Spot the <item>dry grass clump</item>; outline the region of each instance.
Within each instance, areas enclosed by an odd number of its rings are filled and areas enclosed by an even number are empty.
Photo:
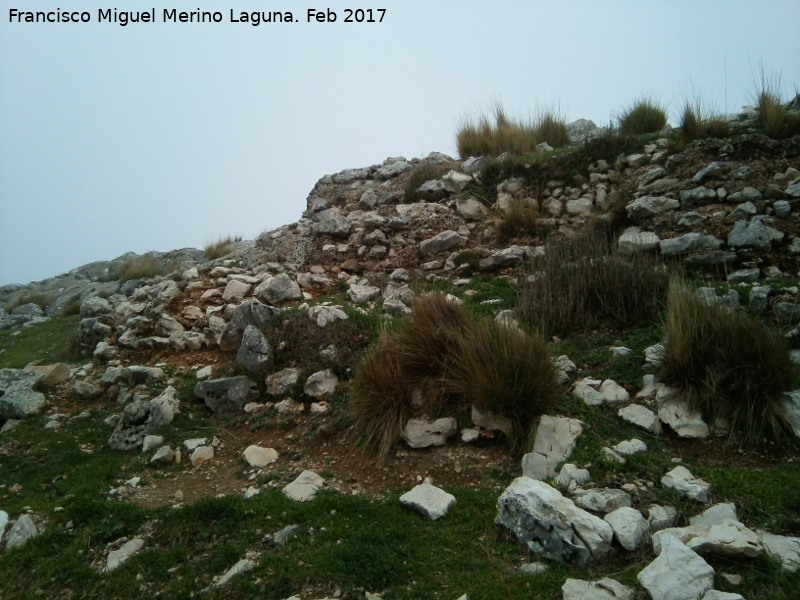
[[[719,417],[728,420],[731,434],[738,433],[746,444],[756,444],[765,440],[792,440],[794,436],[786,420],[783,407],[783,395],[797,386],[798,368],[791,359],[787,343],[778,331],[771,329],[761,320],[740,311],[731,310],[719,305],[710,305],[683,285],[675,283],[669,288],[666,327],[666,348],[663,363],[663,380],[681,390],[690,403],[710,422]]]
[[[538,208],[534,203],[533,205],[524,200],[515,198],[511,201],[511,205],[506,211],[498,225],[498,241],[504,243],[511,239],[523,236],[530,236],[534,237],[542,233],[543,229]]]
[[[228,255],[233,251],[232,246],[233,243],[241,241],[241,236],[232,237],[231,235],[227,237],[219,240],[206,246],[203,253],[205,258],[209,260],[214,260]]]
[[[54,296],[40,291],[26,291],[13,298],[5,307],[6,312],[9,313],[16,308],[28,304],[34,304],[38,306],[43,310],[46,310],[49,305],[54,301]]]
[[[428,181],[439,179],[445,175],[450,171],[458,167],[457,163],[424,163],[413,170],[406,181],[403,202],[410,203],[417,201],[417,190],[420,186]]]
[[[560,390],[554,367],[547,344],[541,335],[530,335],[487,318],[471,330],[468,335],[460,338],[457,358],[449,363],[446,376],[450,391],[463,399],[466,405],[475,405],[480,411],[488,411],[510,418],[512,430],[508,437],[508,443],[513,453],[521,453],[532,445],[536,422],[541,415],[549,413]]]
[[[620,133],[624,135],[638,135],[659,132],[667,123],[666,110],[659,102],[651,98],[644,98],[640,99],[624,110],[622,114],[618,117]]]
[[[544,340],[484,319],[476,325],[467,309],[438,294],[417,297],[409,320],[397,331],[383,333],[375,349],[358,365],[352,384],[351,414],[356,430],[366,445],[384,457],[394,448],[408,419],[417,416],[451,416],[465,412],[474,404],[480,409],[507,417],[514,425],[507,442],[515,452],[524,449],[531,427],[539,416],[551,407],[557,392],[555,373]]]
[[[788,110],[781,100],[781,78],[779,74],[767,75],[762,63],[760,67],[759,81],[756,82],[755,103],[757,114],[758,125],[766,135],[777,138],[790,137],[800,133],[800,114]]]
[[[665,305],[668,277],[665,269],[651,258],[641,253],[629,255],[617,252],[613,241],[596,230],[575,239],[563,239],[547,244],[544,256],[537,259],[521,293],[520,308],[524,320],[533,329],[538,329],[549,334],[564,334],[572,331],[589,329],[600,324],[612,324],[616,326],[644,325],[659,317]]]
[[[118,278],[121,283],[131,280],[137,279],[150,278],[166,274],[169,270],[168,266],[150,255],[143,255],[128,260],[119,265],[118,270]]]
[[[483,116],[476,122],[465,120],[460,126],[456,136],[457,149],[462,158],[473,156],[498,156],[507,151],[517,156],[533,152],[538,144],[546,142],[555,149],[569,144],[569,138],[564,120],[550,112],[541,114],[534,122],[514,121],[507,116],[502,106],[496,104],[491,117]]]

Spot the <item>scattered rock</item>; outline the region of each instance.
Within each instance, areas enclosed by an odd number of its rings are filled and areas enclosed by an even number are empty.
[[[666,536],[662,544],[661,552],[657,558],[638,574],[637,578],[640,583],[648,592],[653,600],[695,600],[713,588],[714,582],[714,570],[704,559],[672,536]]]
[[[284,487],[282,491],[289,498],[295,501],[304,502],[310,501],[314,499],[316,492],[324,486],[324,479],[312,471],[306,470],[301,473],[294,481]]]
[[[456,501],[454,496],[427,482],[423,482],[401,496],[400,501],[403,505],[415,509],[430,519],[435,520],[444,517],[450,508]]]
[[[278,457],[278,453],[272,448],[265,448],[255,445],[250,445],[244,450],[243,455],[244,460],[252,467],[257,468],[262,468],[277,461]]]
[[[710,499],[710,484],[699,478],[694,477],[687,468],[679,465],[662,477],[661,484],[668,488],[673,489],[681,495],[687,497],[692,500],[702,503],[708,503]]]
[[[426,419],[409,419],[402,433],[402,439],[406,441],[411,448],[423,448],[433,446],[440,446],[446,444],[447,440],[457,434],[458,430],[457,426],[456,419],[451,417],[445,417],[433,421]]]
[[[610,525],[601,519],[579,508],[570,500],[564,497],[554,488],[543,482],[525,476],[516,479],[503,493],[498,501],[495,522],[509,529],[530,551],[558,562],[579,566],[584,566],[609,554],[613,537],[613,531]]]
[[[545,415],[541,417],[537,428],[532,452],[525,455],[522,460],[523,475],[535,479],[544,479],[554,477],[560,465],[568,459],[574,448],[578,437],[583,431],[582,424],[580,420],[563,417],[554,417]]]

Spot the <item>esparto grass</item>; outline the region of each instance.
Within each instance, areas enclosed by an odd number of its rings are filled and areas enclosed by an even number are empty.
[[[795,438],[784,416],[783,395],[797,386],[798,368],[791,359],[787,343],[781,334],[756,317],[715,304],[709,304],[684,285],[676,282],[670,286],[665,330],[666,346],[662,377],[665,382],[678,388],[689,402],[710,422],[719,417],[729,421],[731,435],[738,435],[745,444],[752,445],[768,440],[787,441]]]

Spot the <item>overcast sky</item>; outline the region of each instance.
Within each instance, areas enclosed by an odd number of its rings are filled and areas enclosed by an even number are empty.
[[[787,101],[800,85],[800,4],[797,0],[741,1],[512,1],[385,0],[329,5],[338,14],[336,23],[307,23],[307,8],[320,8],[313,1],[207,1],[0,0],[0,284],[28,282],[54,276],[91,261],[113,259],[122,253],[204,246],[230,234],[252,239],[261,232],[299,219],[314,183],[324,174],[379,163],[389,156],[421,157],[434,150],[455,155],[454,133],[460,121],[500,101],[512,117],[529,117],[542,108],[557,108],[568,121],[584,117],[606,125],[617,112],[646,93],[669,107],[672,124],[686,99],[701,98],[716,111],[731,113],[752,102],[760,67],[780,80]],[[10,23],[11,9],[88,11],[91,23]],[[233,11],[291,10],[299,22],[252,25],[229,21]],[[114,6],[120,10],[155,10],[157,23],[131,24],[98,23],[98,10]],[[222,23],[163,23],[163,9],[221,11]],[[386,9],[382,23],[344,23],[346,7]]]

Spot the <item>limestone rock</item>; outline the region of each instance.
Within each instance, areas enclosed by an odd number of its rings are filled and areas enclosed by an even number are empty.
[[[605,515],[604,520],[610,524],[614,532],[616,538],[622,547],[629,551],[635,551],[645,542],[649,532],[649,527],[647,522],[639,511],[630,507],[621,507]]]
[[[626,492],[622,490],[611,488],[600,489],[576,490],[574,494],[574,503],[581,508],[595,512],[609,513],[623,507],[629,507],[633,504],[630,495]]]
[[[564,417],[555,417],[544,415],[540,420],[537,428],[532,452],[525,455],[522,460],[523,475],[535,479],[551,478],[555,475],[559,466],[567,460],[573,451],[578,437],[582,432],[582,422],[578,420]]]
[[[352,302],[359,303],[367,302],[380,295],[381,291],[378,287],[367,285],[362,285],[352,284],[349,288],[349,296]]]
[[[765,550],[769,555],[777,557],[781,560],[783,569],[790,572],[796,572],[800,567],[800,537],[785,536],[772,534],[765,531],[758,531],[759,539]]]
[[[195,386],[195,396],[203,400],[208,408],[215,412],[219,412],[227,410],[242,410],[243,406],[257,394],[256,384],[246,376],[237,376],[201,381]]]
[[[282,492],[289,498],[295,501],[304,502],[313,500],[317,491],[323,487],[324,483],[324,479],[312,471],[305,470],[295,480],[283,488]]]
[[[401,496],[400,501],[403,505],[415,509],[433,521],[445,516],[450,507],[456,502],[455,497],[441,489],[426,482],[424,482]]]
[[[657,505],[651,505],[648,509],[648,523],[651,532],[655,532],[672,527],[677,519],[677,511],[674,507]]]
[[[301,370],[297,368],[286,368],[270,375],[266,379],[266,390],[268,394],[275,396],[281,396],[289,392],[299,379]]]
[[[195,448],[192,452],[190,459],[192,466],[196,468],[201,466],[214,458],[215,454],[213,446],[208,446],[202,445]]]
[[[695,478],[687,468],[682,466],[678,466],[662,477],[661,484],[668,488],[673,489],[681,495],[701,503],[707,503],[710,498],[710,484],[699,478]]]
[[[633,590],[611,578],[606,577],[596,582],[568,578],[562,586],[562,590],[563,600],[634,600],[635,596]]]
[[[243,455],[244,460],[252,467],[257,468],[262,468],[277,461],[278,457],[278,453],[272,448],[265,448],[255,445],[250,445],[244,450]]]
[[[248,559],[241,559],[230,568],[212,584],[213,586],[218,587],[226,585],[233,577],[247,572],[253,569],[257,566],[256,563]]]
[[[641,231],[637,229],[627,230],[621,234],[618,240],[618,251],[624,254],[630,254],[638,252],[650,250],[658,248],[661,240],[658,235],[650,231]]]
[[[37,414],[42,411],[46,403],[45,396],[32,388],[41,384],[44,379],[44,375],[38,372],[13,369],[0,369],[0,419],[6,420],[11,419],[23,419],[31,415]]]
[[[44,376],[42,383],[48,387],[52,387],[60,383],[67,381],[70,377],[70,368],[60,362],[56,364],[46,365],[27,365],[25,368],[26,371],[32,371],[40,373]]]
[[[446,230],[433,237],[423,241],[420,245],[420,253],[424,256],[434,255],[454,248],[460,245],[463,239],[461,235],[452,230]]]
[[[170,446],[161,446],[156,452],[150,459],[150,464],[158,465],[161,464],[169,464],[175,461],[175,453]]]
[[[622,419],[635,425],[653,434],[658,434],[661,429],[660,421],[654,412],[641,405],[632,404],[618,410],[618,414]]]
[[[116,569],[141,550],[144,545],[144,541],[142,538],[136,537],[126,543],[118,549],[109,553],[106,560],[105,572],[110,572]]]
[[[409,419],[404,428],[402,433],[402,437],[408,444],[412,448],[423,448],[433,446],[440,446],[446,444],[447,440],[458,433],[456,419],[451,417],[445,417],[433,421],[426,419]]]
[[[677,433],[679,437],[692,438],[706,438],[709,434],[709,429],[707,425],[702,419],[699,411],[691,410],[687,401],[679,397],[674,389],[663,386],[659,389],[656,397],[659,419]]]
[[[157,398],[148,401],[142,400],[135,400],[126,406],[108,441],[109,447],[115,450],[124,451],[141,447],[145,437],[172,422],[179,409],[180,402],[175,389],[169,386]]]
[[[251,373],[258,374],[271,370],[274,364],[274,356],[272,348],[265,336],[259,329],[252,325],[248,325],[244,331],[241,344],[236,356],[235,365],[242,368]]]
[[[281,273],[273,277],[269,277],[262,282],[254,291],[255,295],[264,302],[271,304],[300,299],[303,297],[302,292],[298,284],[294,281],[285,273]]]
[[[574,464],[570,463],[565,463],[562,467],[555,481],[556,485],[570,489],[579,486],[581,486],[590,480],[590,473],[587,469],[581,468]]]
[[[608,523],[579,508],[570,500],[564,497],[554,488],[542,482],[524,476],[514,480],[498,499],[495,522],[509,529],[530,551],[559,562],[584,567],[594,560],[603,558],[610,553],[613,530]]]
[[[321,400],[329,398],[335,394],[339,380],[329,368],[321,371],[316,372],[309,376],[304,386],[304,393],[309,396],[317,400]]]
[[[512,424],[509,418],[487,411],[482,411],[473,405],[471,408],[471,419],[474,425],[482,429],[489,431],[500,431],[509,436],[512,431]]]
[[[32,537],[37,536],[39,532],[30,515],[24,514],[17,518],[9,530],[5,542],[5,549],[8,550],[24,546]]]
[[[653,600],[695,600],[713,588],[714,582],[714,570],[704,559],[672,536],[666,536],[662,544],[662,550],[658,557],[638,574],[637,578],[640,583],[648,592]]]
[[[596,385],[599,385],[599,380],[593,380],[585,377],[584,379],[577,381],[573,389],[573,395],[582,400],[589,406],[597,406],[602,405],[607,400],[603,393],[596,389]]]
[[[241,300],[249,294],[252,288],[251,285],[238,280],[233,279],[228,281],[222,295],[223,300],[229,301],[232,300]]]
[[[629,218],[634,221],[640,221],[661,213],[672,210],[678,209],[680,205],[677,199],[661,196],[643,196],[632,201],[626,207]]]
[[[349,320],[347,314],[338,306],[315,305],[309,308],[308,311],[309,318],[317,323],[320,327],[324,327],[328,324],[338,320]]]

